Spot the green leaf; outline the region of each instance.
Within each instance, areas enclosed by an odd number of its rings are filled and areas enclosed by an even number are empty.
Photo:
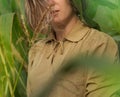
[[[15,70],[13,62],[14,62],[13,59],[11,45],[11,39],[10,35],[11,36],[13,21],[14,13],[9,13],[11,14],[5,14],[0,16],[0,52],[1,50],[0,55],[1,63],[0,68],[3,68],[2,73],[2,75],[0,75],[1,80],[0,78],[2,84],[0,85],[1,87],[0,91],[1,90],[2,90],[1,92],[3,95],[0,97],[3,97],[4,94],[6,96],[9,95],[13,95],[13,97],[14,97],[13,92],[14,94],[12,86],[13,83],[11,82],[15,79],[12,79],[12,76],[14,76],[14,70]]]
[[[12,8],[11,10],[11,3],[10,5],[11,1],[12,0],[0,0],[0,14],[3,14],[11,12]]]
[[[102,30],[102,31],[107,33],[113,36],[113,35],[120,34],[120,17],[119,19],[120,15],[120,0],[73,0],[75,7],[77,7],[80,13],[82,12],[82,15],[84,19],[88,25],[97,29]]]
[[[107,33],[111,35],[115,35],[116,33],[120,33],[120,17],[119,19],[120,15],[120,3],[119,3],[120,1],[118,0],[86,0],[87,6],[85,10],[84,15],[85,19],[89,25],[93,25],[95,22],[98,26],[99,25],[100,30],[102,30],[102,31]]]
[[[14,13],[10,13],[10,14],[1,15],[0,18],[0,35],[2,47],[4,50],[7,56],[7,58],[11,64],[12,62],[12,56],[11,58],[12,54],[11,51],[12,53],[11,44],[11,37],[10,37],[12,32],[12,28],[13,22]]]
[[[0,74],[0,93],[2,93],[0,97],[4,97],[4,95],[10,97],[26,97],[26,78],[27,78],[25,69],[23,69],[25,63],[26,65],[27,63],[27,55],[29,46],[26,45],[28,45],[26,40],[25,39],[26,37],[24,31],[23,31],[18,18],[14,13],[8,13],[10,14],[5,14],[0,16],[0,64],[0,70],[2,67],[2,70]],[[23,40],[20,40],[21,37],[23,37]]]

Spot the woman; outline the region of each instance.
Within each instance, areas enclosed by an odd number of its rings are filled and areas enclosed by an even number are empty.
[[[71,5],[72,1],[70,0],[47,0],[48,4],[51,6],[51,10],[52,20],[50,24],[52,28],[52,32],[48,34],[48,36],[46,39],[40,40],[34,45],[32,47],[30,50],[29,55],[28,76],[27,87],[27,91],[28,97],[36,97],[37,93],[41,92],[60,67],[72,57],[77,55],[78,54],[82,54],[91,55],[91,54],[100,56],[105,55],[109,55],[114,62],[117,59],[118,51],[117,45],[111,37],[105,34],[87,26],[82,22],[79,19],[79,18],[76,13],[76,9]],[[102,77],[97,75],[97,73],[89,72],[85,70],[76,70],[76,71],[61,78],[55,86],[51,91],[51,92],[48,97],[109,97],[115,92],[117,88],[112,89],[112,86],[107,85],[105,79],[102,79]]]

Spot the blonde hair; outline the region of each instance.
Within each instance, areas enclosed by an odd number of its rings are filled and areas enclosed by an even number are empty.
[[[45,28],[47,28],[45,27],[49,24],[48,23],[50,17],[48,16],[49,10],[47,2],[44,0],[25,0],[25,10],[27,18],[27,20],[30,26],[34,32],[40,32]]]

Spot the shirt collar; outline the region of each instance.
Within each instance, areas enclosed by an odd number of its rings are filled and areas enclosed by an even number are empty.
[[[88,27],[83,23],[79,20],[77,22],[71,31],[71,32],[68,33],[65,37],[66,40],[73,42],[77,42],[83,39],[90,30],[90,28]],[[49,33],[47,40],[47,42],[54,41],[56,41],[54,33]]]

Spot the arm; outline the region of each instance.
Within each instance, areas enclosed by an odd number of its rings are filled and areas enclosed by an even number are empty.
[[[86,85],[86,92],[85,97],[112,97],[113,93],[115,93],[119,88],[120,90],[120,83],[118,80],[118,82],[114,80],[113,81],[112,75],[110,78],[110,76],[108,77],[104,75],[99,72],[96,71],[98,70],[90,70],[89,69],[88,74]],[[102,43],[97,47],[96,48],[94,51],[94,54],[102,56],[108,56],[111,60],[111,62],[115,62],[118,61],[119,57],[118,56],[118,48],[116,44],[111,37],[107,36],[109,37],[106,37],[106,41],[103,43]]]

